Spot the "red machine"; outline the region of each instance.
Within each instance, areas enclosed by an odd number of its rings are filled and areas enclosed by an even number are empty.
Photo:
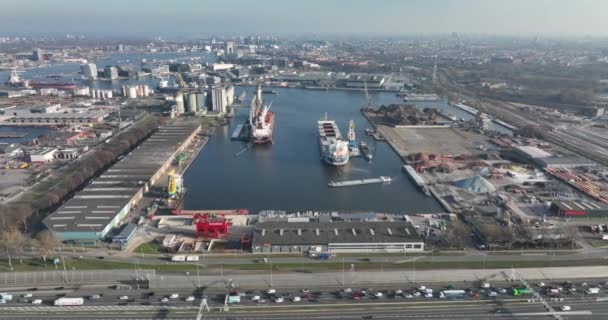
[[[250,212],[246,209],[223,210],[191,210],[175,209],[170,212],[174,215],[192,215],[192,216],[205,214],[228,215],[246,215]]]
[[[227,238],[230,222],[223,216],[215,215],[207,213],[202,214],[195,214],[193,217],[193,222],[196,226],[196,238],[199,238],[200,233],[202,232],[204,236],[204,240],[209,238],[209,233],[212,233],[212,238],[219,238],[223,235],[223,238]]]

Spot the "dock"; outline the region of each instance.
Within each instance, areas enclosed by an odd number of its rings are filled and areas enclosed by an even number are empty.
[[[425,195],[429,196],[431,195],[429,191],[429,189],[424,178],[417,174],[414,168],[409,165],[403,165],[403,170],[408,174],[411,179],[425,194]]]
[[[233,132],[231,136],[231,140],[249,141],[249,127],[248,123],[244,123],[242,124],[238,124]]]
[[[513,131],[517,130],[517,127],[511,125],[501,120],[495,118],[485,113],[481,113],[481,117],[484,117],[489,119],[493,122],[504,127]],[[462,110],[470,114],[477,116],[477,115],[479,111],[475,108],[466,105],[461,103],[456,103],[451,105]]]
[[[330,187],[341,187],[354,186],[370,184],[387,183],[391,182],[393,178],[385,176],[381,176],[378,178],[361,179],[357,180],[337,181],[332,181],[327,185]]]
[[[10,133],[0,133],[0,138],[23,138],[27,136],[27,134],[25,133],[12,133],[8,132]]]

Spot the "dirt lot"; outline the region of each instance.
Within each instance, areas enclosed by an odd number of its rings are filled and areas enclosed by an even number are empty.
[[[403,157],[413,153],[425,152],[430,153],[447,155],[448,154],[456,155],[465,154],[476,154],[484,152],[478,148],[482,145],[487,148],[492,148],[492,145],[488,142],[488,138],[483,135],[474,132],[456,128],[396,128],[379,125],[378,129],[384,136],[397,150],[399,154]]]

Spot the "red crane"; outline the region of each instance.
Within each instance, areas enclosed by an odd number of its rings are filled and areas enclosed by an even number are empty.
[[[207,213],[202,214],[195,214],[193,217],[193,222],[196,226],[196,238],[199,238],[201,232],[203,233],[204,239],[208,239],[211,232],[212,234],[212,238],[221,238],[219,237],[227,238],[230,222],[223,216],[215,215]]]

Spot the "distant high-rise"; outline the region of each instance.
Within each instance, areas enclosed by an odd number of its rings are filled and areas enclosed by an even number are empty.
[[[80,66],[81,72],[83,76],[89,79],[96,79],[98,74],[96,64],[92,63],[87,63],[89,64],[84,64]]]
[[[117,51],[122,52],[123,50],[123,44],[118,44],[116,48]]]
[[[37,49],[33,51],[32,57],[34,61],[43,61],[44,59],[44,53],[42,49],[38,48]]]
[[[115,67],[110,66],[106,66],[104,69],[104,77],[110,79],[117,79],[118,77],[118,69]]]
[[[224,52],[225,54],[230,55],[235,53],[234,48],[234,42],[230,41],[226,41],[225,43]]]

